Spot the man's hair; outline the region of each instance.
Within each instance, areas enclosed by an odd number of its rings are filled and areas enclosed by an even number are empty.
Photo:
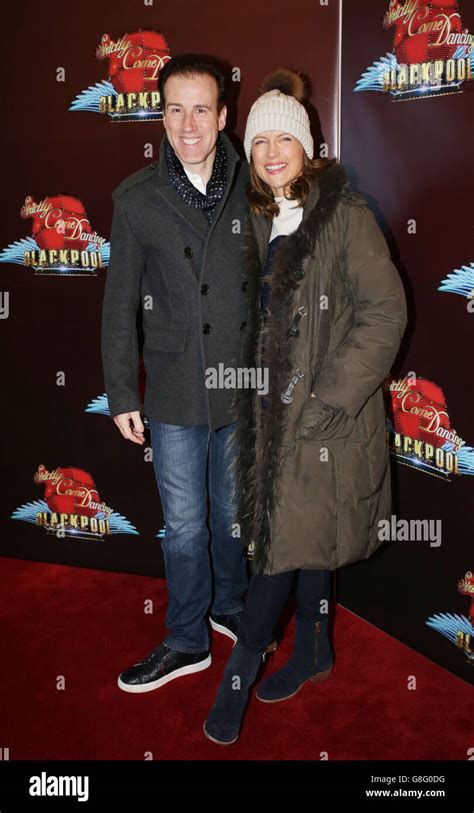
[[[215,79],[217,87],[217,110],[219,114],[226,101],[226,87],[225,76],[221,67],[215,58],[206,54],[189,53],[176,56],[169,60],[160,71],[158,77],[158,90],[160,94],[160,105],[164,112],[166,103],[165,98],[165,85],[167,81],[171,76],[176,75],[192,77],[199,75],[208,75]]]

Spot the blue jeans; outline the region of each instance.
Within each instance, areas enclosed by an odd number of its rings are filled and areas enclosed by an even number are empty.
[[[314,622],[328,618],[327,614],[322,614],[320,610],[320,600],[330,600],[333,570],[301,569],[273,575],[261,574],[253,576],[250,583],[244,614],[242,618],[240,639],[242,644],[252,650],[263,652],[274,636],[274,631],[295,579],[296,579],[296,616],[298,620]]]
[[[164,640],[165,644],[174,650],[192,653],[209,649],[208,613],[219,615],[241,612],[244,607],[243,595],[248,585],[243,545],[238,536],[232,536],[232,525],[235,521],[235,506],[232,500],[233,477],[229,467],[232,457],[229,442],[235,423],[210,432],[207,426],[186,427],[150,421],[154,468],[162,505],[166,529],[162,543],[168,592],[168,606],[165,623],[170,633]],[[208,529],[206,520],[208,512],[208,495],[210,504]]]

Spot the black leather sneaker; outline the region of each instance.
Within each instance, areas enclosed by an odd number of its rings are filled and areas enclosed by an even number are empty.
[[[162,642],[142,661],[134,665],[119,675],[118,686],[124,691],[132,693],[142,693],[154,690],[177,678],[207,669],[211,664],[212,660],[209,650],[198,653],[183,653],[171,649]]]
[[[210,615],[210,622],[212,629],[224,635],[232,640],[235,644],[238,639],[240,625],[243,613],[243,611],[238,613],[223,615]],[[277,648],[277,641],[275,637],[265,650],[265,654],[272,654]]]
[[[210,622],[212,629],[224,635],[229,638],[235,643],[238,638],[238,632],[243,611],[237,613],[222,615],[210,615]]]

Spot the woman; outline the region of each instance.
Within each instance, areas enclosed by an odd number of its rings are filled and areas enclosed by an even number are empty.
[[[406,306],[403,288],[383,235],[363,197],[351,191],[345,171],[335,160],[313,159],[314,146],[307,114],[301,102],[305,90],[299,75],[281,69],[268,76],[247,120],[244,144],[251,171],[250,191],[251,223],[248,239],[249,314],[241,361],[242,367],[268,367],[269,391],[263,398],[253,389],[240,389],[236,395],[238,456],[237,461],[238,517],[243,542],[253,549],[253,573],[238,640],[230,656],[212,708],[204,724],[204,732],[212,741],[228,745],[237,740],[248,694],[294,580],[296,584],[296,637],[290,662],[259,685],[256,698],[265,702],[278,702],[293,696],[308,678],[317,683],[330,675],[334,660],[328,634],[328,604],[332,574],[339,567],[367,558],[379,547],[378,522],[391,514],[390,476],[382,385],[396,356],[406,324]]]

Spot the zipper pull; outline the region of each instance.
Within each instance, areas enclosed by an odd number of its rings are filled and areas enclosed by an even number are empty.
[[[302,317],[307,315],[308,312],[306,306],[301,306],[297,311],[288,330],[287,334],[288,338],[298,337],[299,333],[298,324]]]
[[[281,401],[285,404],[290,404],[294,398],[293,391],[298,381],[304,376],[304,372],[299,367],[288,383],[284,391],[280,394]]]

